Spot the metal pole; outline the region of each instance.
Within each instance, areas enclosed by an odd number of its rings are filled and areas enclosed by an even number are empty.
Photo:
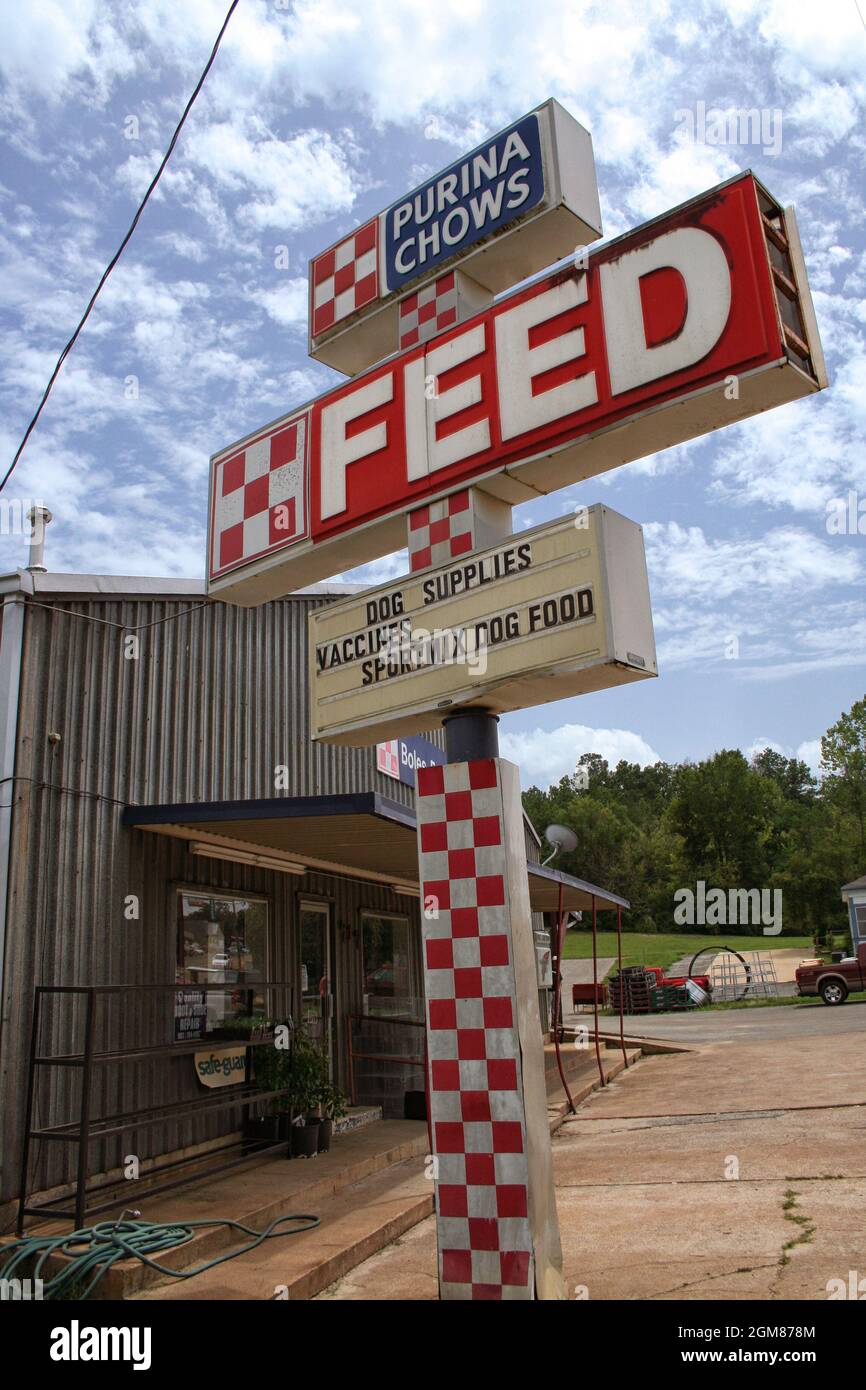
[[[561,1082],[566,1095],[571,1113],[576,1113],[576,1108],[567,1082],[561,1057],[560,1040],[561,980],[562,980],[561,963],[564,929],[563,886],[560,882],[557,927],[556,970],[554,982],[554,1024],[553,1035],[556,1058]]]
[[[622,984],[622,968],[621,918],[622,912],[621,908],[618,904],[617,909],[617,948],[618,956],[619,998],[620,1041],[624,1064],[627,1068],[628,1061],[624,1038],[624,1004]]]
[[[95,992],[93,988],[88,988],[86,996],[85,1031],[83,1053],[82,1088],[79,1133],[79,1144],[75,1206],[75,1218],[76,1230],[83,1228],[86,1204],[86,1187],[89,1169],[90,1117],[95,999]]]
[[[606,1083],[601,1057],[599,1037],[597,966],[597,908],[596,897],[592,894],[592,930],[593,952],[593,1003],[595,1038],[595,1048],[601,1086],[605,1087]]]
[[[443,719],[447,763],[468,762],[483,759],[499,757],[498,725],[499,717],[486,709],[469,706],[456,710]]]
[[[31,1041],[28,1067],[27,1088],[25,1110],[25,1124],[22,1145],[17,1226],[17,1235],[22,1236],[26,1202],[31,1133],[33,1125],[33,1109],[36,1067],[35,1060],[39,1046],[41,1014],[42,986],[37,986],[35,991],[31,1029]]]

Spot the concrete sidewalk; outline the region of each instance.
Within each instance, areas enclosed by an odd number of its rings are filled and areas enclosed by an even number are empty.
[[[847,1279],[851,1270],[866,1278],[866,1232],[861,1215],[866,1207],[866,1070],[862,1067],[866,1031],[842,1038],[834,1034],[733,1044],[715,1043],[678,1055],[651,1057],[589,1100],[559,1131],[553,1143],[565,1276],[570,1296],[594,1299],[826,1299],[829,1279]],[[321,1296],[355,1299],[436,1298],[435,1227],[430,1218]]]

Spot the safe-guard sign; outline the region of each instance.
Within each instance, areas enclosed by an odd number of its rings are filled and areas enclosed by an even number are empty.
[[[537,527],[468,558],[314,611],[310,616],[310,689],[314,739],[359,744],[375,742],[386,732],[393,736],[436,727],[454,706],[470,701],[498,713],[656,675],[655,653],[641,528],[608,508],[592,507],[575,517]]]
[[[751,175],[744,175],[508,297],[431,342],[401,353],[212,459],[209,592],[233,602],[259,603],[405,546],[405,512],[471,481],[513,505],[820,389],[826,377],[792,211],[783,212]]]

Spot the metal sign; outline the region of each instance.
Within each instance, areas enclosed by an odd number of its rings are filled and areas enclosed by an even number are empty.
[[[391,739],[377,744],[377,770],[385,776],[413,787],[416,785],[416,773],[419,768],[444,765],[446,758],[445,750],[438,747],[429,740],[421,737]]]
[[[468,702],[501,713],[657,675],[651,613],[641,527],[605,507],[595,506],[574,517],[539,526],[456,562],[313,611],[309,618],[310,701],[313,738],[338,743],[365,744],[437,726],[454,707]]]
[[[457,257],[462,256],[471,246],[536,208],[546,195],[538,112],[532,113],[388,209],[383,218],[385,283],[387,289],[403,289]]]
[[[504,501],[517,504],[825,387],[826,373],[792,209],[784,211],[748,173],[589,254],[585,262],[548,275],[422,347],[406,351],[216,455],[212,461],[209,537],[209,594],[242,604],[258,604],[405,546],[405,512],[472,482]]]
[[[247,1064],[247,1046],[242,1044],[194,1053],[194,1062],[196,1075],[201,1084],[208,1088],[221,1088],[226,1086],[240,1084],[246,1080]]]
[[[425,284],[446,268],[457,265],[492,295],[511,286],[601,235],[601,218],[590,134],[552,99],[491,138],[310,261],[309,350],[314,357],[350,374],[363,369],[394,351],[397,343],[397,298]]]

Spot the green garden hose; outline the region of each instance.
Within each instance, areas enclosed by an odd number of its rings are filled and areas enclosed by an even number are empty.
[[[60,1236],[22,1236],[0,1251],[3,1280],[17,1277],[16,1271],[29,1278],[40,1278],[47,1261],[54,1256],[66,1256],[69,1263],[43,1283],[42,1298],[48,1300],[87,1300],[107,1272],[117,1261],[135,1258],[162,1274],[180,1279],[187,1279],[252,1250],[269,1238],[300,1234],[321,1224],[318,1215],[280,1215],[262,1231],[256,1231],[243,1223],[228,1218],[162,1224],[136,1220],[105,1222]],[[159,1263],[152,1255],[189,1243],[198,1228],[229,1226],[255,1238],[249,1243],[189,1269],[176,1270]],[[285,1222],[305,1223],[283,1231],[275,1229]]]

